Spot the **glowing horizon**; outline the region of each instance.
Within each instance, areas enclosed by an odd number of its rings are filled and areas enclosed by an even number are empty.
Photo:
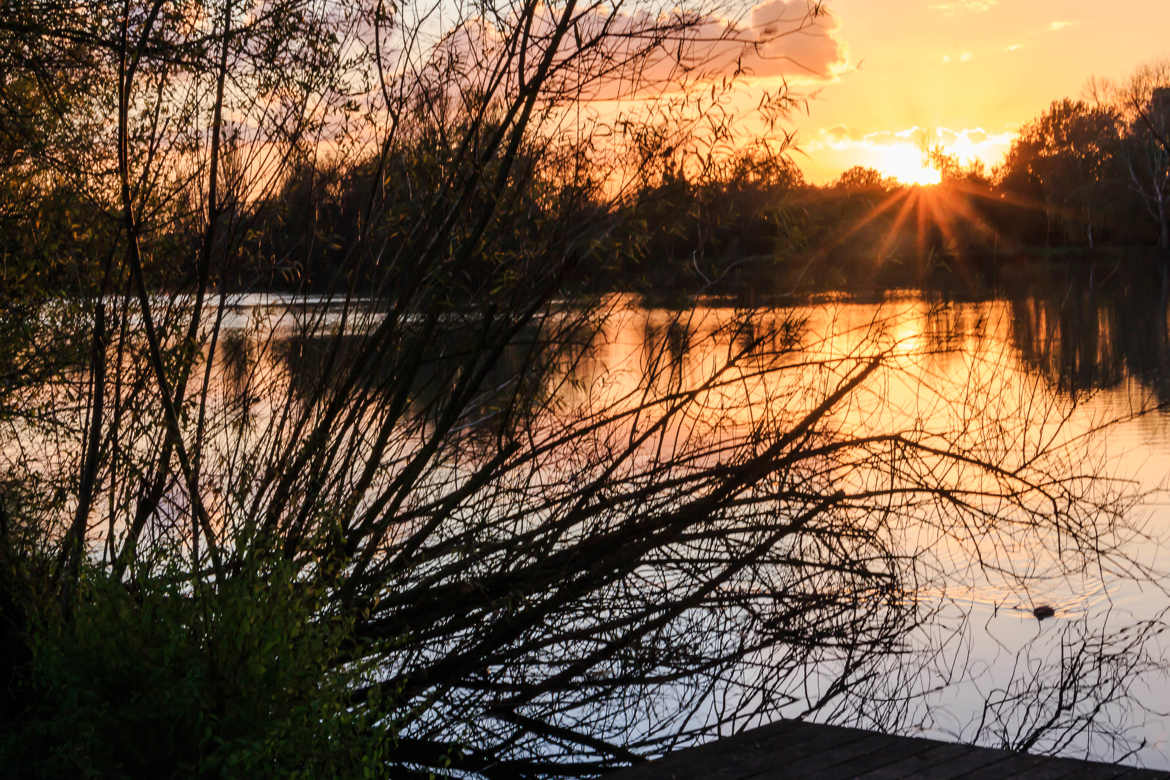
[[[980,162],[988,172],[1002,161],[1015,137],[1015,132],[988,133],[981,128],[957,131],[945,128],[930,131],[914,127],[894,132],[872,133],[860,138],[852,137],[842,128],[821,130],[818,138],[801,148],[806,155],[848,161],[842,168],[860,165],[877,170],[885,176],[910,184],[938,184],[942,174],[927,161],[926,149],[936,149],[954,158],[963,169]]]
[[[906,185],[927,186],[939,184],[942,177],[940,171],[928,164],[922,151],[908,144],[895,144],[874,150],[875,158],[871,166],[886,176]]]
[[[1095,77],[1121,81],[1143,64],[1170,57],[1163,30],[1170,29],[1170,4],[1160,0],[1119,0],[1107,7],[1057,0],[1032,0],[1026,4],[1007,0],[829,0],[836,24],[830,31],[847,61],[834,67],[833,76],[805,86],[812,96],[807,115],[797,118],[797,162],[812,183],[830,183],[851,166],[862,165],[907,183],[925,183],[936,174],[922,160],[923,139],[966,166],[977,160],[989,171],[1002,162],[1019,128],[1045,110],[1055,99],[1083,97],[1086,83]]]

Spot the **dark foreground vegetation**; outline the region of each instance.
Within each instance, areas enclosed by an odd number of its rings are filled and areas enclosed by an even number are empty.
[[[731,259],[760,253],[776,264],[818,246],[890,194],[869,182],[808,191],[773,146],[732,157],[718,153],[733,131],[723,77],[701,57],[711,16],[734,17],[746,8],[509,2],[442,5],[296,0],[21,0],[0,4],[0,274],[0,765],[13,777],[588,775],[784,713],[896,721],[909,694],[884,665],[930,609],[915,598],[916,557],[899,548],[900,530],[919,522],[955,543],[985,546],[992,531],[1022,544],[1058,532],[1065,566],[1078,567],[1109,554],[1125,505],[1087,470],[1082,444],[1054,445],[1061,409],[1039,431],[1022,422],[979,435],[915,420],[893,430],[851,431],[839,414],[854,403],[885,404],[873,380],[891,369],[892,342],[877,324],[845,358],[793,361],[808,339],[795,317],[735,312],[700,330],[682,312],[645,326],[648,347],[628,384],[601,371],[580,379],[620,306],[596,291],[656,281],[673,264],[716,291]],[[1115,689],[1101,685],[1033,713],[1005,743],[1028,748],[1051,729],[1083,729]],[[272,287],[316,296],[239,325],[230,295]],[[683,372],[683,357],[705,340],[718,359]],[[777,39],[817,20],[814,7],[769,37]],[[719,28],[733,45],[766,45],[735,27]],[[635,98],[618,109],[592,110],[599,98]],[[693,86],[706,99],[675,100]],[[783,92],[762,109],[783,110]]]

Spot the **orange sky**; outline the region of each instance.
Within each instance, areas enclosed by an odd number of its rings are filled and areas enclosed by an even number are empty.
[[[1122,79],[1143,62],[1170,57],[1170,0],[1113,0],[1105,4],[1083,0],[833,0],[828,4],[837,24],[830,34],[839,44],[835,76],[817,83],[805,82],[802,89],[820,89],[805,115],[793,117],[798,130],[796,159],[812,182],[830,181],[851,164],[865,164],[908,177],[916,166],[918,137],[924,132],[961,157],[979,156],[992,165],[1002,157],[1016,128],[1042,111],[1055,98],[1081,95],[1089,76]]]

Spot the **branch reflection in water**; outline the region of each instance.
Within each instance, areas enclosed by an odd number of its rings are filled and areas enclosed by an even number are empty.
[[[289,528],[300,528],[326,506],[339,513],[343,529],[369,529],[343,589],[372,610],[360,634],[402,638],[370,689],[400,691],[417,760],[425,765],[461,722],[478,726],[456,764],[474,768],[488,756],[508,755],[518,770],[567,762],[584,770],[787,716],[806,716],[888,731],[933,735],[1006,747],[1166,765],[1164,727],[1134,691],[1165,691],[1163,576],[1154,559],[1170,518],[1150,516],[1148,497],[1161,475],[1142,468],[1168,449],[1164,418],[1146,413],[1164,398],[1165,330],[1139,341],[1119,318],[1165,323],[1165,316],[1106,296],[950,302],[911,296],[870,304],[830,301],[776,309],[646,309],[619,295],[595,311],[555,305],[527,322],[492,321],[479,312],[451,312],[444,320],[405,321],[392,359],[370,363],[340,399],[326,386],[361,355],[385,317],[374,307],[347,323],[323,306],[289,317],[284,305],[240,308],[257,333],[220,354],[224,415],[242,421],[223,442],[221,527],[256,514],[280,517],[291,494],[314,494]],[[343,403],[344,437],[330,434],[277,493],[273,475],[256,487],[266,447],[286,447],[333,402]],[[483,332],[513,326],[514,335],[489,365],[473,359]],[[1056,618],[1040,625],[1031,612],[1042,603],[1056,605]]]

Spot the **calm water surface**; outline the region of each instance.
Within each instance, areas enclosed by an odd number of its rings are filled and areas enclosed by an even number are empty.
[[[990,449],[1038,441],[1074,443],[1064,470],[1108,478],[1129,503],[1123,523],[1100,558],[1071,555],[1059,532],[1024,539],[991,530],[975,546],[949,537],[945,524],[910,524],[900,530],[906,552],[919,556],[918,595],[935,607],[929,624],[906,635],[907,656],[890,660],[888,698],[823,714],[877,728],[939,737],[1170,768],[1170,658],[1162,624],[1169,606],[1170,510],[1165,489],[1170,465],[1170,417],[1164,407],[1170,387],[1166,300],[1122,300],[1082,292],[1043,298],[948,303],[911,296],[874,303],[829,302],[754,313],[758,317],[791,318],[800,322],[799,348],[790,360],[823,363],[886,350],[892,357],[838,413],[840,429],[858,436],[898,430],[944,430],[969,443],[984,441]],[[599,345],[595,382],[606,376],[618,395],[623,381],[634,386],[648,339],[673,338],[681,372],[698,382],[727,346],[702,336],[736,313],[710,307],[679,317],[669,311],[636,311],[617,321]],[[749,417],[764,413],[770,403],[800,404],[799,398],[760,381],[742,388],[748,402],[723,405]],[[1055,616],[1040,622],[1032,613],[1038,605],[1052,606]],[[720,416],[719,425],[735,427],[735,414]],[[812,373],[809,398],[823,378]],[[909,689],[919,693],[908,702],[898,696]]]
[[[1170,655],[1161,622],[1170,606],[1170,503],[1165,489],[1170,456],[1170,347],[1165,297],[1156,291],[1138,299],[1072,291],[1050,296],[958,302],[907,294],[867,303],[831,299],[799,306],[746,310],[710,305],[684,312],[643,308],[633,299],[622,299],[591,339],[584,359],[565,369],[571,380],[556,385],[565,418],[635,397],[653,361],[669,361],[660,381],[678,389],[702,382],[747,333],[771,332],[770,355],[790,370],[752,375],[704,396],[701,415],[674,435],[743,436],[765,414],[794,414],[818,401],[847,366],[870,354],[887,354],[887,364],[833,414],[832,424],[852,436],[894,431],[945,431],[968,447],[1070,446],[1063,470],[1107,478],[1127,503],[1123,524],[1102,537],[1103,556],[1079,556],[1058,531],[1021,537],[989,527],[972,547],[969,535],[949,533],[946,522],[905,522],[892,529],[907,554],[917,558],[915,593],[931,620],[905,636],[905,655],[889,659],[888,700],[847,701],[816,716],[933,737],[1033,748],[1170,769]],[[293,348],[296,314],[284,301],[254,297],[240,300],[227,320],[229,333],[278,333],[270,348],[248,348],[232,359],[258,361],[260,373],[311,373],[312,357],[304,342]],[[1032,613],[1040,604],[1054,608],[1055,616],[1040,622]],[[809,670],[810,687],[827,670]]]

